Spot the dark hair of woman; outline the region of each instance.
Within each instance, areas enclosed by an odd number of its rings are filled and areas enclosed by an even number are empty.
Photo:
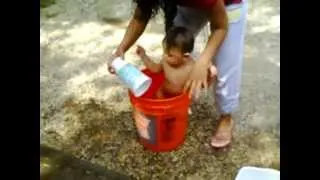
[[[133,1],[141,11],[141,13],[137,18],[142,21],[147,21],[151,18],[155,17],[159,11],[159,9],[162,9],[164,13],[165,25],[165,31],[168,32],[168,30],[172,27],[173,23],[173,20],[177,13],[177,5],[176,0],[133,0]]]

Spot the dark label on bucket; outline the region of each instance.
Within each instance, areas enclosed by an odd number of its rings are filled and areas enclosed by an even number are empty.
[[[171,141],[173,137],[174,129],[176,118],[174,117],[170,118],[165,118],[163,121],[164,125],[163,123],[164,130],[162,134],[162,140],[167,142]]]
[[[135,111],[135,117],[134,115],[135,120],[135,124],[138,132],[141,138],[143,138],[147,140],[149,140],[150,143],[155,143],[155,126],[154,117],[152,116],[147,116],[142,113],[143,112]]]

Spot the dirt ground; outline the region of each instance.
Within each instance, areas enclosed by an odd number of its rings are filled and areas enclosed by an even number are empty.
[[[106,58],[120,41],[131,13],[131,1],[101,0],[52,0],[49,4],[44,3],[41,8],[40,29],[40,79],[41,101],[40,140],[43,144],[71,154],[78,158],[137,179],[194,179],[229,180],[233,179],[239,168],[245,165],[268,167],[279,169],[280,157],[279,147],[280,131],[280,12],[279,0],[249,0],[248,26],[247,31],[243,70],[243,80],[239,111],[235,114],[236,128],[234,141],[228,152],[220,152],[214,151],[209,147],[208,143],[216,122],[216,112],[213,105],[214,101],[212,95],[202,96],[200,101],[193,105],[193,113],[189,119],[189,126],[186,141],[177,151],[166,153],[152,153],[144,150],[142,146],[136,142],[136,132],[131,116],[131,108],[126,91],[117,78],[108,74],[105,62]],[[161,22],[161,18],[157,17],[148,27],[138,43],[145,47],[148,53],[156,58],[161,56],[161,41],[163,37]],[[131,49],[126,56],[127,60],[137,65],[141,65]],[[198,39],[196,47],[201,48],[202,39]]]

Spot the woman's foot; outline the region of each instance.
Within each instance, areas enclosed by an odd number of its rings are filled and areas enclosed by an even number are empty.
[[[219,123],[218,127],[211,140],[211,143],[212,147],[217,148],[221,148],[225,147],[230,144],[232,139],[233,121],[231,115],[221,115],[221,117],[219,119]]]

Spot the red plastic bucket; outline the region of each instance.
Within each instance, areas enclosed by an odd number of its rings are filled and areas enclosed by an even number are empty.
[[[136,97],[129,91],[129,95],[130,99],[133,109],[133,114],[134,120],[139,136],[139,140],[145,148],[155,152],[159,152],[175,150],[179,146],[184,142],[185,137],[188,124],[188,108],[190,104],[190,100],[186,92],[181,95],[176,97],[165,99],[153,99],[155,93],[160,87],[164,81],[164,76],[162,73],[154,74],[147,70],[142,71],[152,79],[152,84],[148,91],[142,96],[138,98]]]

